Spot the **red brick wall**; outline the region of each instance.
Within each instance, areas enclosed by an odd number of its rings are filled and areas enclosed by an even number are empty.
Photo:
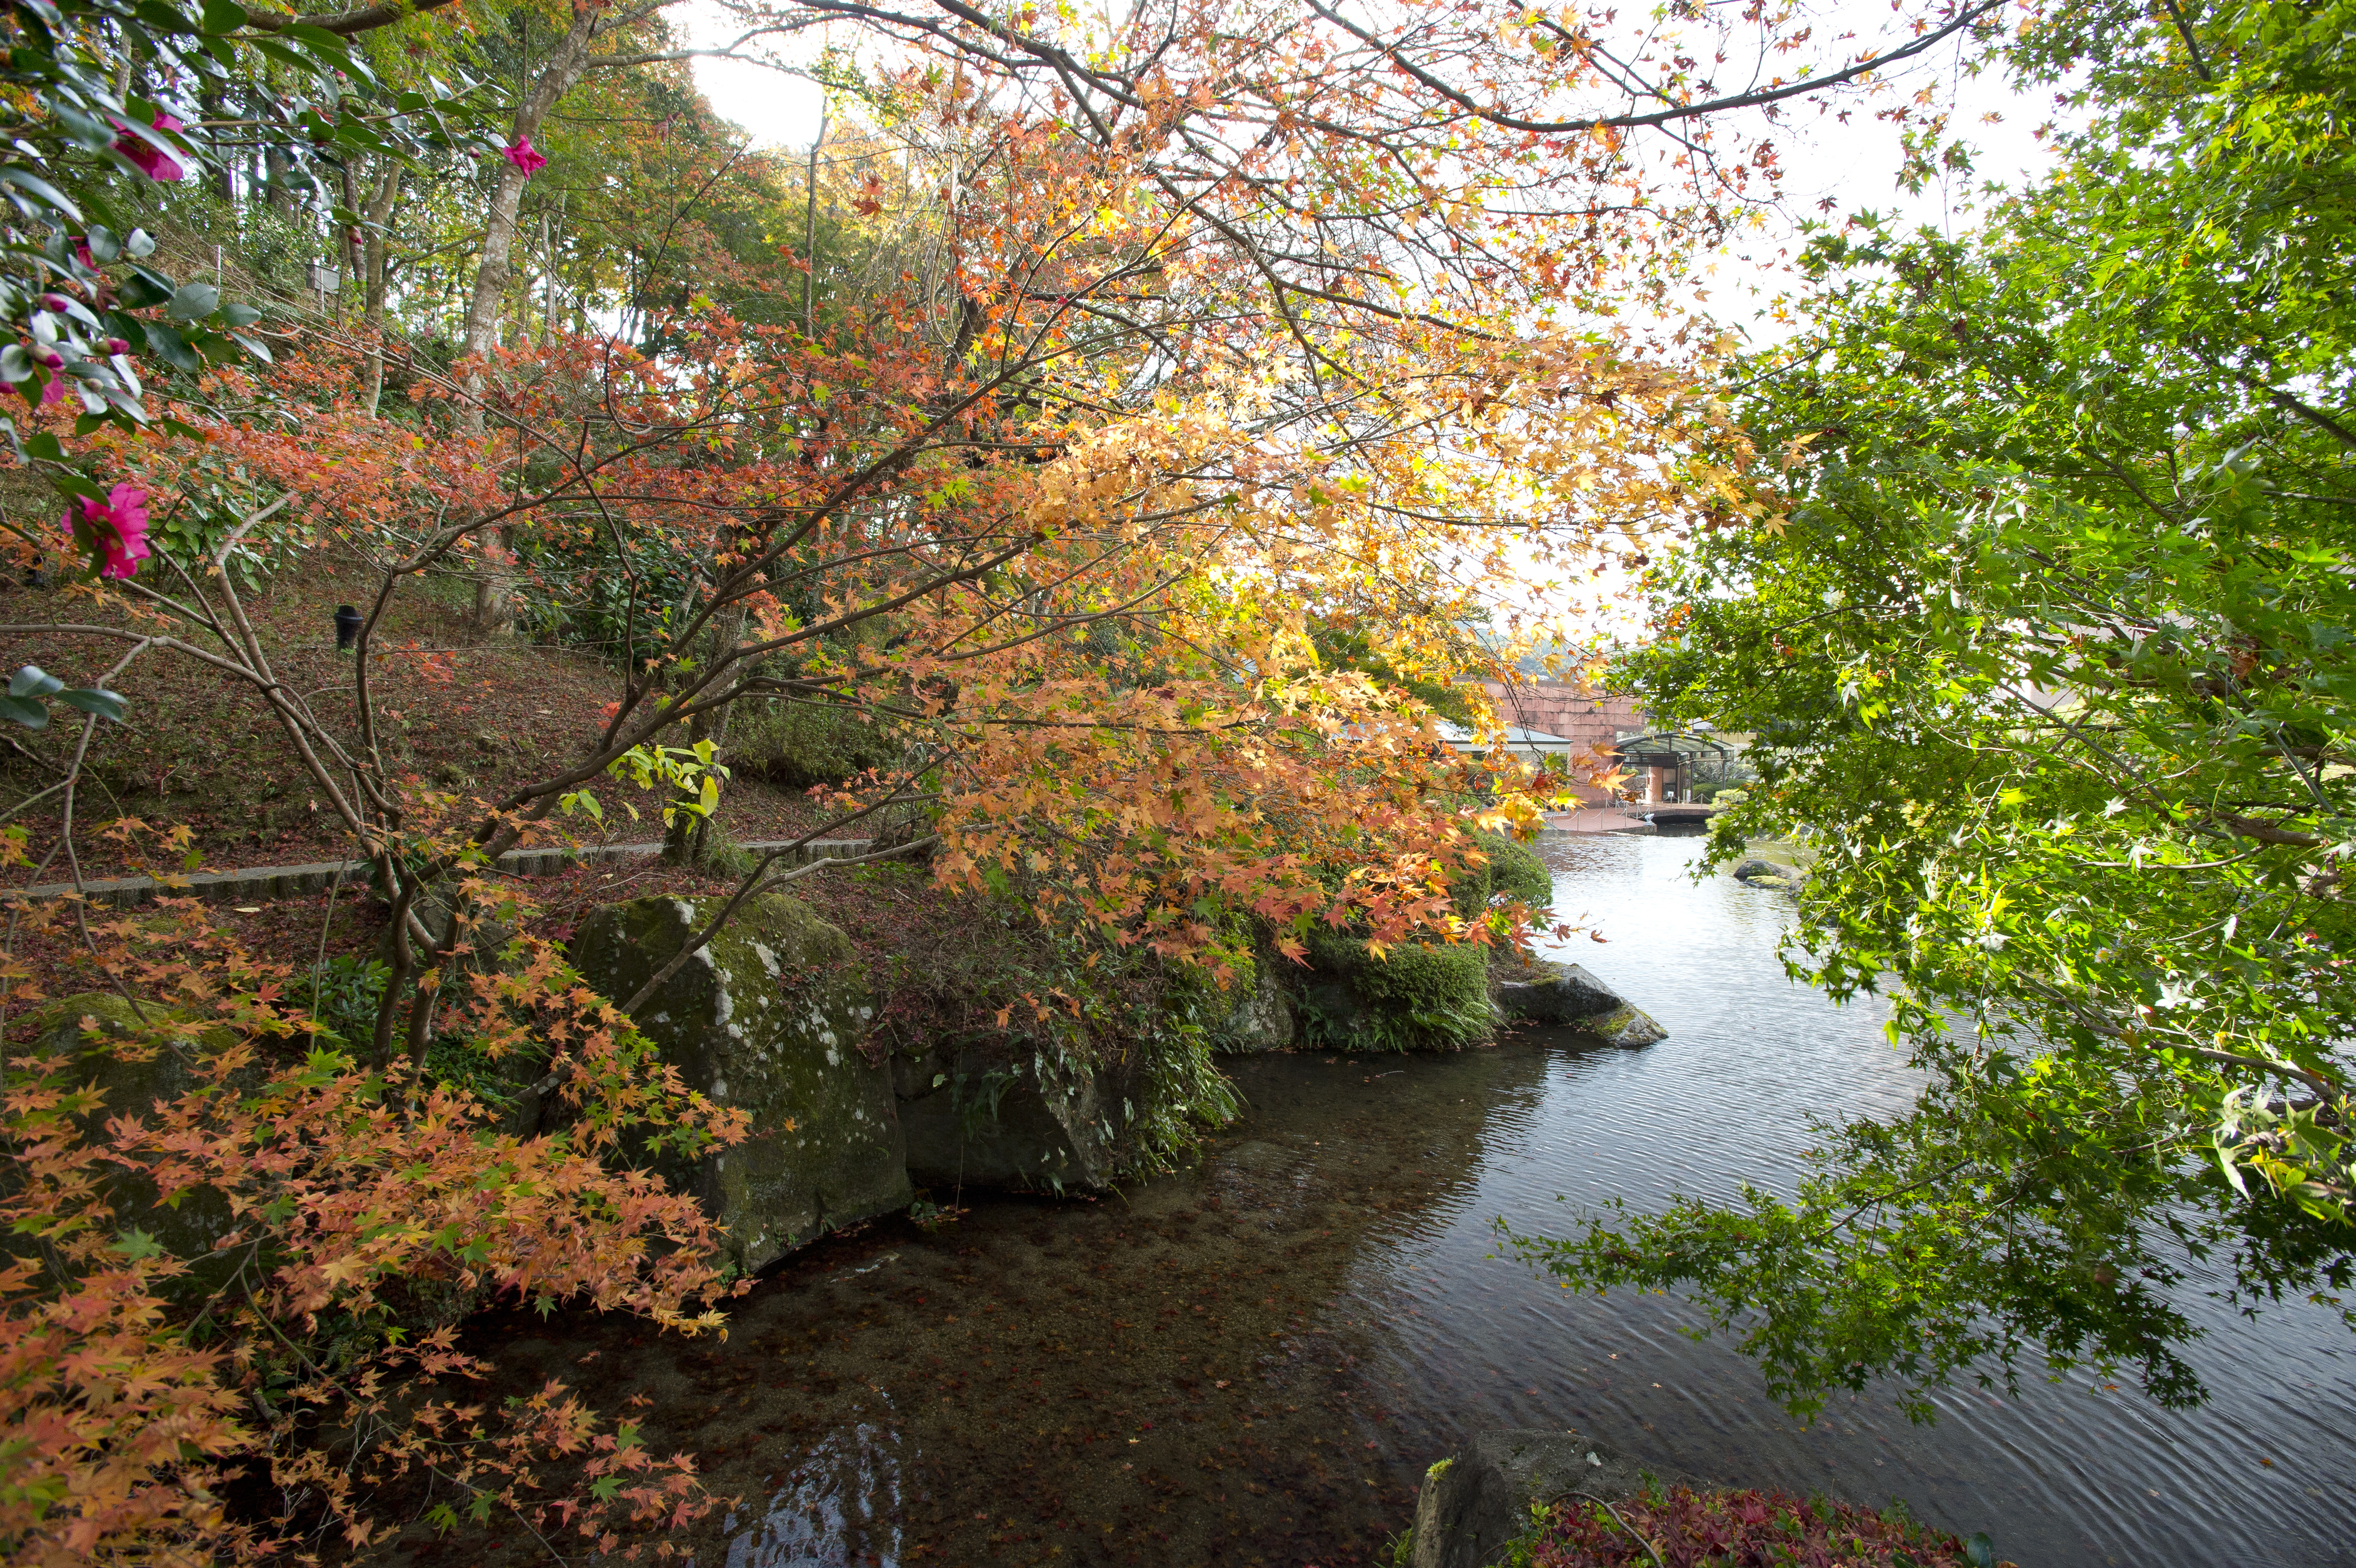
[[[1621,732],[1639,732],[1650,728],[1632,697],[1597,694],[1583,686],[1542,681],[1507,684],[1493,682],[1482,683],[1504,721],[1573,741],[1575,759],[1586,752],[1609,752]],[[1606,803],[1607,796],[1601,790],[1582,787],[1578,793],[1590,804]]]

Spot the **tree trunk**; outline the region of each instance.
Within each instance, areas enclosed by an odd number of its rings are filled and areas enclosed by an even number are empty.
[[[263,150],[265,203],[269,209],[283,216],[291,216],[294,209],[294,194],[291,183],[293,161],[273,143]]]
[[[487,215],[481,258],[463,328],[461,353],[477,363],[467,374],[460,417],[462,431],[478,438],[487,433],[482,403],[488,384],[481,364],[497,346],[513,269],[510,263],[527,175],[502,157]],[[543,63],[537,80],[518,106],[512,132],[517,141],[537,135],[550,110],[579,80],[586,67],[600,10],[585,6],[576,10],[570,27]],[[496,530],[483,542],[496,558],[485,562],[477,574],[475,616],[479,629],[491,632],[506,630],[511,620],[512,577],[505,530]]]
[[[235,199],[235,182],[229,158],[224,157],[214,163],[208,177],[212,191],[225,206],[233,206]],[[204,90],[199,100],[207,120],[218,121],[228,118],[221,94],[217,86]]]
[[[363,249],[364,324],[371,341],[365,401],[366,413],[374,417],[380,406],[384,373],[383,339],[388,287],[389,239],[385,229],[400,194],[404,173],[397,162],[387,159],[365,214],[369,221]]]
[[[488,354],[498,342],[499,321],[510,279],[512,252],[527,176],[502,158],[487,216],[482,254],[463,330],[461,352],[478,358]],[[543,66],[532,88],[518,106],[513,129],[517,140],[536,135],[553,104],[578,81],[586,67],[597,11],[584,7],[579,13]],[[471,428],[478,432],[483,422],[478,404],[470,404]],[[479,391],[480,371],[469,378],[469,391]]]

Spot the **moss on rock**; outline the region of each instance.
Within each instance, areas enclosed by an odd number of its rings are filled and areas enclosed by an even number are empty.
[[[98,1138],[110,1118],[150,1118],[157,1102],[174,1102],[198,1086],[206,1058],[240,1043],[226,1028],[198,1028],[184,1014],[149,1003],[140,1009],[114,993],[91,993],[53,1000],[26,1019],[21,1035],[32,1049],[11,1053],[70,1057],[75,1085],[97,1090],[104,1105],[77,1119],[84,1138]],[[192,1305],[216,1294],[233,1276],[241,1250],[217,1253],[216,1243],[238,1227],[228,1197],[210,1186],[191,1187],[165,1203],[150,1177],[110,1165],[102,1182],[118,1238],[138,1232],[190,1267],[160,1284],[166,1298]]]
[[[772,894],[744,907],[715,939],[672,974],[633,1020],[691,1088],[751,1117],[750,1136],[742,1144],[665,1168],[728,1230],[730,1252],[741,1268],[755,1271],[830,1230],[905,1207],[912,1198],[888,1067],[869,1060],[859,1047],[873,1012],[850,939],[794,899]],[[599,908],[584,922],[573,943],[572,961],[592,985],[618,1001],[629,999],[716,912],[720,900],[650,897]]]
[[[1291,1001],[1280,977],[1287,961],[1269,949],[1236,954],[1226,989],[1212,993],[1211,1008],[1217,1017],[1209,1032],[1212,1047],[1223,1053],[1246,1054],[1280,1050],[1292,1045],[1298,1032]]]

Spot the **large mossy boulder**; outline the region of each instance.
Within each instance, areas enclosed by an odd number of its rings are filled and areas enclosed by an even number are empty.
[[[1130,1164],[1137,1108],[1148,1090],[1141,1062],[1130,1058],[1087,1066],[1050,1060],[1044,1050],[1010,1057],[993,1043],[939,1047],[894,1062],[909,1177],[939,1196],[965,1187],[1059,1192],[1106,1190]]]
[[[1304,1036],[1314,1046],[1362,1051],[1460,1048],[1487,1041],[1493,1035],[1497,1015],[1489,993],[1487,948],[1475,944],[1403,943],[1387,947],[1379,955],[1364,940],[1318,930],[1309,940],[1309,972],[1298,979],[1298,1006]]]
[[[1284,983],[1280,968],[1289,962],[1269,948],[1238,957],[1225,990],[1215,993],[1215,1008],[1221,1010],[1210,1031],[1213,1049],[1229,1054],[1250,1054],[1287,1049],[1298,1036],[1293,1000]]]
[[[912,1198],[889,1067],[869,1059],[861,1047],[873,1011],[849,938],[792,898],[771,894],[743,907],[716,938],[679,969],[633,1018],[691,1088],[750,1115],[749,1138],[666,1172],[701,1199],[727,1233],[729,1252],[740,1268],[753,1272],[834,1229],[906,1207]],[[685,946],[720,906],[717,899],[649,897],[598,908],[581,925],[571,946],[573,964],[602,994],[625,1002]]]
[[[157,1104],[176,1101],[198,1085],[205,1058],[239,1043],[227,1029],[198,1030],[182,1014],[149,1003],[137,1009],[116,993],[91,993],[65,997],[48,1004],[27,1018],[9,1054],[70,1057],[70,1077],[77,1088],[92,1088],[103,1096],[104,1105],[77,1119],[85,1140],[103,1140],[106,1122],[116,1118],[152,1120]],[[103,1196],[113,1211],[113,1231],[127,1243],[136,1231],[189,1267],[164,1284],[165,1294],[182,1302],[198,1302],[217,1293],[233,1274],[243,1249],[218,1253],[215,1245],[239,1224],[226,1196],[209,1186],[187,1189],[166,1205],[147,1176],[113,1165],[103,1179]]]
[[[1535,1024],[1569,1028],[1594,1036],[1612,1045],[1631,1047],[1651,1044],[1666,1036],[1665,1029],[1580,965],[1540,960],[1501,972],[1496,991],[1498,1004],[1508,1016]]]

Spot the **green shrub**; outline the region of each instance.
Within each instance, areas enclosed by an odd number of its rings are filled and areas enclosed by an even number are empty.
[[[886,725],[863,722],[855,708],[756,698],[744,702],[732,718],[725,758],[733,770],[788,788],[839,784],[868,769],[897,763],[904,750],[897,737]]]
[[[1534,910],[1547,908],[1551,901],[1552,874],[1534,850],[1500,832],[1476,832],[1471,835],[1476,847],[1488,857],[1485,865],[1466,866],[1451,878],[1450,888],[1456,911],[1467,921],[1478,919],[1488,908],[1493,897],[1501,896],[1519,900]]]
[[[365,1047],[372,1036],[377,1014],[391,971],[386,963],[355,955],[338,955],[299,974],[291,999],[348,1049]]]
[[[1534,910],[1547,908],[1551,903],[1553,874],[1534,849],[1501,833],[1481,832],[1474,835],[1479,845],[1490,857],[1488,868],[1490,894],[1516,899]]]
[[[1477,945],[1398,944],[1375,958],[1363,940],[1320,931],[1312,933],[1309,947],[1313,977],[1302,990],[1298,1009],[1304,1036],[1313,1047],[1365,1051],[1460,1048],[1489,1038],[1495,1016],[1488,993],[1487,949]]]

